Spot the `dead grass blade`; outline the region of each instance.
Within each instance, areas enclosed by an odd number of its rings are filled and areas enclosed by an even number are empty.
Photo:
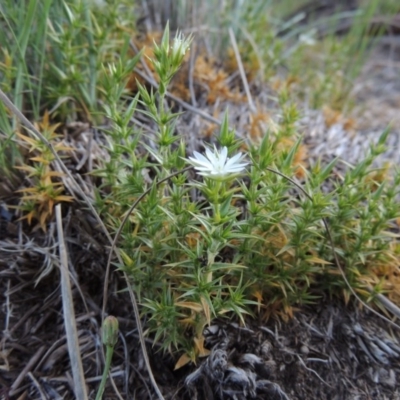
[[[77,331],[71,286],[69,275],[67,250],[65,245],[60,204],[55,206],[58,239],[60,256],[61,282],[61,289],[63,309],[65,329],[66,330],[67,342],[73,378],[74,386],[73,390],[77,399],[87,400],[88,398],[82,362],[80,354],[79,341]]]
[[[235,55],[236,60],[239,68],[239,70],[243,84],[246,94],[251,112],[256,112],[256,108],[251,94],[243,65],[239,51],[234,33],[232,28],[229,28],[229,34],[231,42]]]

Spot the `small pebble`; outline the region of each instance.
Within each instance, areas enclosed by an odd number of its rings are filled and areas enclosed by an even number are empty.
[[[309,348],[305,345],[302,345],[300,349],[300,352],[304,355],[308,355],[310,351],[309,352]]]

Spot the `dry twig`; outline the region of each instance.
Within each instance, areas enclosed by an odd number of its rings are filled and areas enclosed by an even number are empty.
[[[41,346],[31,358],[24,368],[18,376],[12,385],[10,389],[9,395],[11,396],[15,395],[20,385],[26,376],[31,370],[40,358],[41,356],[44,352],[46,347],[45,346]]]
[[[229,32],[230,38],[235,55],[236,60],[238,65],[240,74],[246,94],[248,101],[249,107],[251,112],[256,112],[256,107],[255,107],[249,87],[245,72],[241,58],[234,33],[232,29],[233,28],[229,28]]]

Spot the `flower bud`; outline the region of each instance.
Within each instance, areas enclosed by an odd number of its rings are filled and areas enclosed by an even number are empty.
[[[113,316],[107,316],[104,321],[103,323],[102,330],[102,336],[103,344],[107,346],[114,347],[117,342],[118,338],[118,332],[119,326],[117,318]]]
[[[190,35],[188,38],[184,38],[184,37],[180,31],[175,37],[172,44],[171,49],[170,55],[171,59],[171,65],[176,71],[180,67],[186,53],[188,51],[193,38]]]

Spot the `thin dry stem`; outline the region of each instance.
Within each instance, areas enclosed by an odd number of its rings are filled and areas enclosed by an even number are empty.
[[[238,65],[240,74],[246,94],[248,101],[249,107],[251,112],[256,112],[256,108],[253,101],[251,93],[249,87],[245,72],[236,40],[234,33],[232,29],[233,28],[229,28],[229,34],[231,42],[235,55],[236,60]]]
[[[191,95],[192,103],[193,107],[197,107],[196,95],[195,94],[193,82],[193,77],[195,60],[196,54],[195,47],[195,43],[192,43],[192,48],[190,52],[189,67],[189,90]]]
[[[17,391],[20,385],[26,376],[31,370],[33,368],[44,352],[46,348],[46,346],[42,345],[31,358],[12,385],[9,394],[11,397],[16,394]]]
[[[80,352],[79,341],[77,331],[74,306],[70,280],[69,278],[68,259],[67,251],[64,238],[61,210],[61,205],[59,204],[55,206],[56,215],[57,229],[61,266],[60,264],[61,274],[61,289],[63,309],[65,329],[67,338],[68,350],[70,359],[74,385],[73,389],[76,396],[76,398],[84,400],[88,399],[82,362]]]

